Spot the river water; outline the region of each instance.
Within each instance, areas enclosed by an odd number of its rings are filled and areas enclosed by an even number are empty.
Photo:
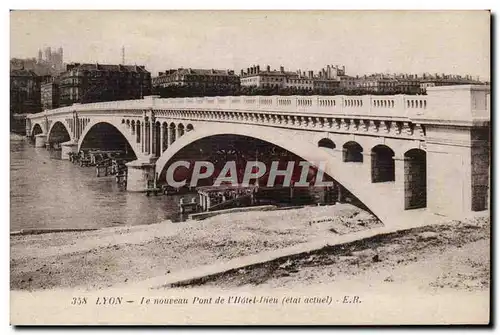
[[[96,177],[94,168],[74,165],[68,161],[59,159],[61,152],[54,151],[50,152],[43,148],[36,148],[25,140],[11,140],[10,145],[10,231],[31,228],[99,228],[111,226],[138,225],[155,223],[168,219],[175,221],[179,221],[178,208],[179,196],[157,196],[147,197],[142,193],[130,193],[119,188],[115,181],[114,177]]]

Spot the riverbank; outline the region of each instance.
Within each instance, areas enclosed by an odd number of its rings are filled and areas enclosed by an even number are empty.
[[[13,141],[23,141],[27,138],[25,136],[15,133],[10,133],[10,140]]]
[[[106,228],[94,231],[11,236],[11,307],[14,312],[10,322],[22,324],[53,323],[79,324],[87,322],[113,324],[170,324],[368,324],[483,324],[489,323],[490,307],[490,223],[488,213],[479,213],[476,217],[458,221],[415,222],[415,228],[390,232],[370,215],[352,206],[345,204],[325,207],[312,207],[280,211],[227,214],[204,220],[173,224],[169,222],[145,226]],[[194,278],[199,280],[170,281],[175,285],[168,285],[169,280],[211,266],[221,268],[229,264],[228,270]],[[221,297],[244,299],[263,298],[276,303],[249,304],[243,303],[213,304],[195,303],[200,300],[215,300]],[[108,305],[95,306],[102,297],[123,297],[127,303],[120,305],[120,313]],[[88,300],[87,306],[78,306],[78,312],[68,305],[76,295]],[[280,254],[286,249],[300,250],[264,261],[264,254]],[[155,304],[156,300],[166,301],[170,299],[181,299],[188,304]],[[334,302],[330,305],[309,302],[312,298],[322,301],[326,296]],[[258,258],[250,265],[231,265],[247,258]],[[315,244],[322,240],[321,246],[304,251],[303,245]],[[336,240],[346,241],[341,243],[323,243]],[[280,304],[288,298],[289,305]]]
[[[283,248],[325,237],[326,234],[342,234],[381,226],[381,223],[368,213],[348,204],[339,204],[332,206],[315,206],[283,211],[236,213],[226,214],[200,221],[189,221],[182,223],[172,223],[168,221],[151,225],[107,228],[95,231],[79,232],[51,233],[40,235],[23,235],[11,236],[11,289],[22,290],[40,290],[58,288],[102,289],[120,284],[137,282],[175,272],[224,261],[239,257]]]
[[[426,226],[384,235],[380,235],[342,245],[329,247],[305,254],[295,255],[274,261],[242,268],[181,286],[185,287],[202,286],[206,289],[216,288],[225,290],[238,288],[244,290],[256,288],[272,291],[279,288],[294,289],[324,285],[349,288],[370,286],[370,291],[401,291],[414,290],[432,294],[444,291],[475,292],[488,297],[490,284],[490,217],[481,216],[461,221],[451,221],[443,224]]]
[[[141,283],[152,278],[161,278],[170,273],[178,273],[251,255],[257,255],[352,232],[382,227],[381,223],[368,213],[348,204],[339,204],[332,206],[318,206],[266,212],[232,213],[215,217],[202,221],[190,221],[174,224],[168,221],[154,225],[106,228],[94,231],[11,236],[11,290],[37,290],[73,288],[91,290]],[[484,215],[460,221],[452,221],[375,236],[353,242],[324,248],[238,269],[182,285],[178,288],[201,286],[209,290],[222,289],[258,288],[266,290],[314,287],[321,285],[368,285],[374,289],[391,287],[430,290],[457,290],[487,293],[489,288],[490,264],[490,218]]]

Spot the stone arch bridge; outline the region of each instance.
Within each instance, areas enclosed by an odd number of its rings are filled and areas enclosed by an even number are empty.
[[[490,165],[490,86],[463,85],[429,88],[427,96],[369,96],[247,96],[162,99],[152,96],[137,100],[72,105],[27,116],[26,135],[35,138],[35,146],[41,147],[48,143],[61,143],[63,160],[71,152],[77,152],[92,135],[100,132],[105,139],[97,144],[109,144],[105,137],[109,132],[119,132],[126,140],[128,149],[133,151],[138,160],[129,163],[127,189],[131,191],[143,191],[150,176],[162,172],[175,154],[195,141],[213,136],[227,134],[254,137],[281,147],[311,162],[326,162],[325,172],[353,194],[385,223],[396,223],[401,216],[414,211],[456,216],[487,209],[489,205]]]

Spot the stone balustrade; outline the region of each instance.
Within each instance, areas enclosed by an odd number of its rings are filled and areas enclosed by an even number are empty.
[[[105,102],[85,104],[77,104],[39,113],[45,116],[76,112],[86,112],[97,113],[101,111],[108,113],[135,113],[140,116],[142,110],[199,110],[228,111],[244,111],[253,112],[257,111],[278,112],[289,114],[297,114],[335,116],[350,116],[354,118],[371,117],[378,117],[382,119],[393,119],[397,120],[410,119],[414,116],[424,115],[427,107],[427,96],[409,96],[403,95],[381,96],[366,95],[362,96],[342,96],[238,96],[191,98],[172,98],[164,99],[154,96],[148,96],[143,99]]]

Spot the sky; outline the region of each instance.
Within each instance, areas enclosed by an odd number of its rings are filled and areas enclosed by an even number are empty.
[[[289,70],[319,70],[327,65],[345,65],[347,74],[352,75],[384,72],[393,73],[435,73],[470,74],[487,80],[490,76],[490,13],[486,11],[436,11],[430,12],[384,11],[15,11],[10,13],[10,57],[37,57],[38,49],[49,46],[53,48],[64,47],[64,62],[121,63],[123,45],[126,64],[144,65],[154,76],[159,71],[178,67],[232,69],[239,73],[240,69],[259,64],[262,68],[269,64],[274,69],[282,65]]]

